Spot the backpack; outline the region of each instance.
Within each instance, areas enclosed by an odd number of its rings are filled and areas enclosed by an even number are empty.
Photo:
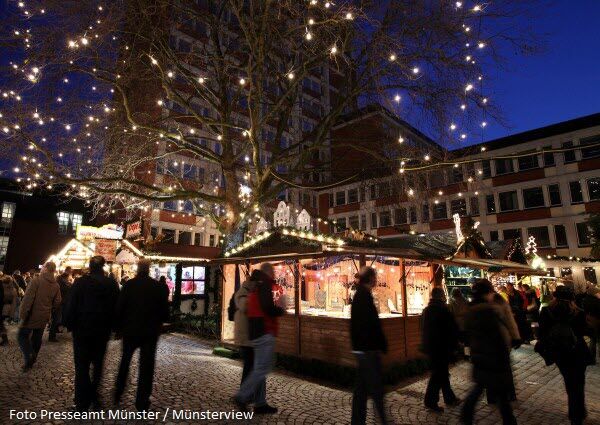
[[[235,302],[235,291],[234,293],[231,297],[227,311],[228,315],[228,320],[230,321],[234,321],[236,311],[238,310],[236,305]]]
[[[555,358],[559,358],[563,356],[568,355],[574,352],[577,344],[577,338],[569,322],[563,321],[558,321],[553,324],[548,333],[546,341],[546,350]]]

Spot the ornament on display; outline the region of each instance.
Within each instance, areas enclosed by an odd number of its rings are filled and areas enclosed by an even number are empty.
[[[295,227],[300,230],[310,231],[311,229],[311,218],[307,211],[303,208],[296,220],[296,223]]]
[[[256,234],[260,234],[268,230],[269,224],[263,217],[261,217],[257,224],[255,232]]]
[[[463,240],[464,239],[461,228],[461,222],[460,215],[457,213],[453,215],[453,220],[455,225],[455,229],[457,240],[457,244],[460,244]]]
[[[535,237],[533,236],[529,236],[525,251],[527,255],[528,254],[535,255],[537,252],[537,245],[535,241]]]
[[[286,227],[290,225],[290,207],[286,205],[285,201],[281,201],[278,206],[274,214],[274,227]]]

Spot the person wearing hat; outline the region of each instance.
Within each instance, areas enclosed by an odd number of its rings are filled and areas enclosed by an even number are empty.
[[[475,407],[484,390],[491,391],[495,394],[496,401],[502,417],[502,424],[507,425],[513,425],[517,423],[509,401],[509,397],[512,380],[512,373],[510,359],[511,338],[509,330],[503,320],[498,306],[492,302],[495,293],[491,283],[486,279],[476,279],[472,286],[473,301],[465,317],[465,333],[471,349],[471,361],[473,365],[473,374],[474,386],[465,400],[461,414],[462,422],[469,425],[473,423]]]
[[[575,303],[575,295],[571,288],[564,286],[558,286],[549,305],[540,312],[539,328],[540,340],[536,347],[536,351],[540,353],[548,365],[555,363],[563,377],[568,398],[568,415],[572,425],[581,425],[586,417],[585,398],[585,375],[587,366],[591,363],[591,355],[583,337],[586,331],[586,318],[584,313]]]

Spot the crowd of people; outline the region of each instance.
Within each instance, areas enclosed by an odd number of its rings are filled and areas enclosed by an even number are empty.
[[[2,346],[9,343],[4,321],[18,320],[17,340],[23,356],[22,372],[26,373],[34,367],[41,349],[44,330],[49,327],[49,341],[57,341],[57,335],[62,328],[72,333],[72,337],[75,378],[74,411],[100,410],[103,406],[98,393],[104,367],[104,360],[108,343],[112,335],[122,340],[122,355],[113,395],[113,404],[118,406],[124,393],[134,352],[138,349],[140,358],[135,406],[139,411],[149,410],[157,345],[163,323],[169,319],[168,286],[150,277],[150,261],[139,260],[136,275],[120,285],[105,273],[105,259],[101,256],[95,256],[90,259],[88,272],[77,276],[69,267],[57,276],[56,264],[48,261],[37,274],[22,277],[17,271],[13,276],[1,276],[0,303],[2,307]]]
[[[510,403],[518,399],[511,365],[511,351],[536,340],[535,350],[547,365],[555,364],[563,378],[568,399],[568,416],[573,425],[581,425],[586,417],[585,398],[585,375],[587,367],[595,362],[597,337],[600,326],[600,291],[591,284],[584,293],[577,296],[571,286],[557,286],[548,304],[542,307],[539,292],[523,284],[494,287],[487,279],[473,279],[469,300],[458,288],[453,290],[449,298],[442,287],[433,287],[429,303],[422,313],[422,351],[428,357],[431,370],[423,405],[432,412],[443,413],[444,409],[440,404],[440,391],[446,407],[462,404],[461,417],[464,424],[472,424],[476,405],[485,391],[488,403],[498,407],[504,425],[517,423]],[[0,303],[2,307],[2,346],[8,343],[5,321],[19,321],[18,342],[23,354],[25,373],[35,365],[41,345],[44,329],[49,325],[49,341],[55,340],[61,326],[72,333],[75,374],[74,408],[81,411],[101,407],[98,391],[108,342],[113,332],[122,339],[122,356],[113,394],[115,406],[119,404],[125,389],[133,354],[139,348],[140,362],[135,407],[141,411],[149,409],[158,339],[163,324],[169,317],[168,286],[150,277],[150,262],[140,259],[135,277],[124,282],[121,288],[112,277],[106,275],[104,257],[96,256],[90,260],[88,272],[76,277],[69,268],[57,276],[55,263],[45,264],[39,273],[0,275]],[[228,314],[234,325],[235,340],[244,359],[240,387],[232,399],[238,408],[245,411],[252,407],[255,414],[273,414],[279,410],[267,402],[266,380],[272,369],[279,317],[285,314],[286,300],[276,282],[274,268],[270,263],[262,263],[235,292],[229,303]],[[377,283],[377,273],[372,267],[363,267],[357,275],[351,309],[350,332],[352,351],[356,359],[356,384],[353,394],[351,424],[366,423],[367,401],[370,396],[381,423],[389,423],[385,410],[382,357],[387,351],[387,342],[372,293]],[[473,387],[463,401],[452,389],[449,370],[452,363],[463,354],[471,360]]]
[[[443,412],[443,408],[438,404],[440,390],[446,405],[455,405],[461,402],[454,394],[450,384],[449,365],[458,354],[467,352],[473,366],[472,375],[473,387],[464,401],[461,412],[462,421],[466,424],[473,424],[475,406],[485,390],[488,403],[498,407],[504,424],[517,424],[510,402],[517,400],[511,364],[510,352],[524,343],[528,344],[536,340],[535,350],[549,366],[555,363],[563,378],[568,399],[568,416],[573,425],[582,424],[586,416],[585,399],[585,373],[588,366],[595,363],[597,337],[600,318],[600,291],[592,284],[576,299],[573,288],[569,286],[557,286],[548,305],[542,307],[538,293],[526,284],[516,286],[512,283],[496,288],[486,279],[475,279],[471,288],[471,301],[467,300],[459,289],[452,290],[450,302],[446,303],[446,294],[442,288],[433,288],[429,304],[423,312],[423,350],[430,360],[431,373],[424,401],[425,407],[436,412]],[[585,336],[589,337],[590,343],[586,343]],[[465,345],[467,350],[458,349]],[[531,330],[538,328],[537,334]]]

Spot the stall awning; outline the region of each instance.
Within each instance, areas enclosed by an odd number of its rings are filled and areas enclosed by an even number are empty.
[[[482,269],[494,272],[515,273],[529,275],[537,275],[540,271],[531,267],[530,266],[506,260],[494,259],[458,258],[453,258],[448,260],[448,262],[460,266]]]

